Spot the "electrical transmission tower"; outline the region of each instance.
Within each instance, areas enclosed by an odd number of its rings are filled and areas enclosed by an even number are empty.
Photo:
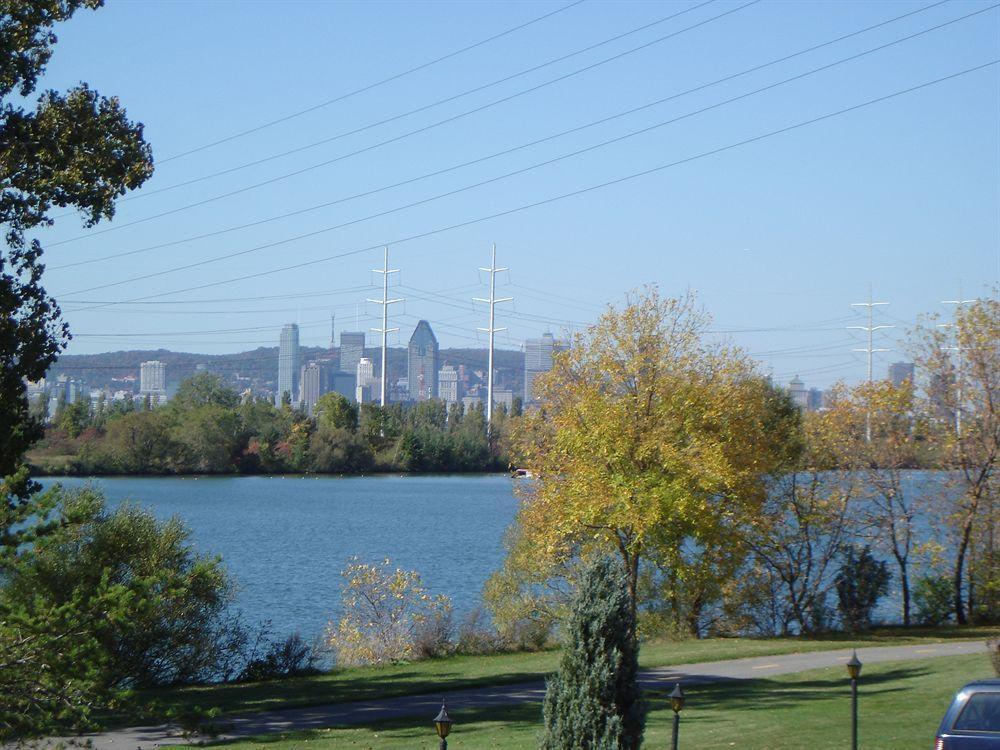
[[[491,432],[492,424],[494,384],[494,334],[508,329],[495,327],[495,305],[499,303],[513,300],[513,297],[496,298],[495,293],[495,277],[498,272],[508,271],[506,267],[500,268],[496,267],[496,247],[493,243],[491,257],[491,265],[488,269],[480,267],[480,271],[490,273],[489,299],[474,298],[475,301],[489,304],[489,323],[487,328],[478,328],[479,331],[488,333],[489,338],[488,353],[487,396],[486,412],[487,432]]]
[[[869,294],[867,302],[851,303],[851,307],[867,307],[868,326],[848,326],[847,329],[858,329],[868,332],[868,343],[866,348],[852,350],[867,353],[867,382],[870,387],[873,380],[873,353],[891,351],[887,348],[873,348],[873,335],[876,330],[895,328],[891,325],[873,325],[873,309],[877,306],[887,306],[889,302],[873,302],[871,285],[869,285]],[[870,393],[868,397],[869,404],[866,414],[866,441],[871,442],[871,418]]]
[[[398,273],[400,269],[388,269],[388,249],[387,245],[384,249],[384,263],[382,269],[371,269],[375,273],[382,274],[383,295],[381,300],[373,299],[367,301],[382,305],[382,324],[380,328],[371,328],[372,331],[381,333],[381,365],[380,388],[380,406],[384,408],[386,404],[387,360],[387,333],[399,331],[398,327],[388,328],[388,309],[389,305],[402,302],[403,298],[388,299],[388,281],[390,274]]]
[[[951,329],[955,329],[955,346],[946,346],[941,349],[948,351],[955,351],[957,361],[955,422],[956,436],[961,439],[962,429],[963,376],[964,366],[964,351],[968,348],[962,345],[956,323],[948,323],[938,324],[938,327]],[[974,303],[977,299],[961,299],[961,292],[958,299],[941,301],[942,305],[956,305],[956,312],[963,305]]]

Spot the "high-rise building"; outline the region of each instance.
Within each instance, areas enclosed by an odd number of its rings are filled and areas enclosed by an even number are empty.
[[[439,348],[437,340],[427,320],[420,320],[417,325],[409,341],[408,350],[408,384],[410,401],[421,401],[437,398],[438,394],[437,384]]]
[[[338,393],[342,395],[348,400],[352,402],[356,401],[357,392],[356,381],[356,374],[352,373],[339,372],[331,373],[329,391]]]
[[[894,386],[899,388],[905,382],[913,383],[914,377],[914,364],[909,362],[898,362],[890,364],[888,371],[888,377]]]
[[[301,368],[299,389],[301,406],[306,410],[308,414],[312,415],[317,401],[328,389],[328,373],[321,363],[312,361]]]
[[[365,352],[365,332],[356,332],[342,331],[340,335],[340,371],[346,373],[357,376],[357,367]]]
[[[452,365],[444,365],[438,373],[438,389],[439,397],[449,405],[458,403],[462,395],[462,390],[458,372]]]
[[[144,394],[165,392],[165,363],[157,360],[141,362],[140,369],[140,393]]]
[[[553,363],[553,353],[558,349],[554,337],[551,333],[547,332],[542,337],[525,340],[524,377],[524,404],[536,404],[537,402],[534,385],[536,377],[540,374],[551,370]]]
[[[362,357],[359,361],[356,370],[356,400],[359,404],[372,401],[374,391],[373,386],[377,383],[374,372],[374,363],[370,358]]]
[[[299,330],[297,324],[286,324],[282,329],[280,334],[277,390],[275,398],[275,404],[280,407],[284,395],[287,393],[291,403],[296,404],[299,400]]]
[[[809,400],[808,391],[805,387],[804,382],[797,376],[789,383],[789,393],[794,403],[802,409],[808,409],[809,405]]]

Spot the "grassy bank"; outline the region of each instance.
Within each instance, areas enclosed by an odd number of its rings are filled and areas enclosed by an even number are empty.
[[[266,710],[426,693],[470,687],[514,683],[540,679],[555,669],[558,661],[558,651],[481,656],[457,656],[378,668],[347,669],[311,677],[235,685],[215,685],[149,692],[141,697],[154,701],[161,707],[186,710],[196,707],[219,707],[225,713]],[[943,628],[939,629],[883,629],[859,636],[832,635],[815,638],[783,638],[755,639],[735,638],[647,642],[640,649],[640,663],[643,668],[740,658],[837,649],[849,646],[881,646],[932,643],[956,639],[979,640],[1000,635],[1000,628]]]
[[[742,681],[689,687],[687,706],[682,715],[681,746],[708,750],[737,747],[746,750],[839,750],[849,744],[849,691],[842,667],[811,671],[767,680]],[[969,679],[993,675],[986,654],[867,665],[861,681],[859,721],[861,746],[883,750],[907,750],[931,746],[935,730],[955,691]],[[228,750],[243,750],[264,746],[272,750],[320,750],[338,748],[382,750],[434,750],[437,746],[429,716],[356,728],[310,731],[221,744]],[[535,749],[540,728],[540,705],[532,704],[452,713],[456,721],[448,748],[490,748],[505,750]],[[671,715],[664,694],[652,694],[644,747],[669,747]]]

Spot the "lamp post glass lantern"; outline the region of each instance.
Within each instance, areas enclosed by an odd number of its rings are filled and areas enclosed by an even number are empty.
[[[672,709],[674,713],[672,733],[672,750],[678,750],[679,734],[679,715],[685,704],[686,699],[682,689],[680,683],[676,683],[674,689],[669,695]]]
[[[447,712],[444,704],[442,704],[441,710],[435,718],[434,723],[437,734],[440,739],[440,750],[447,750],[447,741],[446,739],[450,732],[453,721],[449,716]]]
[[[852,705],[851,712],[851,746],[852,750],[857,750],[858,744],[858,692],[857,687],[862,668],[862,663],[858,657],[855,649],[850,660],[846,664],[851,684]]]

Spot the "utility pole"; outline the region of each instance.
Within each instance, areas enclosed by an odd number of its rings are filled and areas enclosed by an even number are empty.
[[[371,328],[372,331],[381,333],[381,365],[380,388],[380,405],[383,409],[386,404],[387,360],[387,333],[399,331],[398,327],[388,329],[388,309],[389,305],[403,301],[403,298],[388,299],[388,280],[390,274],[398,273],[400,269],[388,269],[388,249],[387,245],[384,249],[384,263],[382,269],[371,269],[375,273],[382,274],[383,295],[381,300],[369,299],[367,301],[382,305],[382,324],[380,328]]]
[[[852,350],[859,352],[867,352],[867,382],[870,388],[873,381],[873,354],[877,352],[888,352],[888,348],[873,348],[873,334],[876,330],[893,328],[893,325],[873,325],[873,308],[877,306],[884,306],[890,304],[886,302],[873,302],[871,285],[869,285],[869,294],[867,302],[851,303],[852,307],[867,307],[868,326],[848,326],[847,329],[857,329],[867,331],[868,337],[868,348]],[[866,414],[866,441],[871,442],[871,419],[870,392],[867,399],[869,404]]]
[[[963,375],[964,369],[964,357],[963,353],[966,348],[962,345],[956,323],[938,324],[938,327],[955,329],[955,346],[947,347],[942,347],[943,350],[956,352],[957,361],[956,392],[955,426],[957,438],[961,438],[962,432]],[[942,305],[956,305],[956,312],[960,306],[976,302],[976,299],[961,299],[961,289],[959,299],[941,301]]]
[[[490,292],[489,299],[474,298],[474,301],[489,303],[489,328],[478,328],[479,331],[488,333],[489,339],[488,356],[487,395],[486,418],[488,435],[491,431],[492,424],[494,382],[493,364],[494,356],[494,334],[507,329],[495,327],[495,307],[496,303],[511,301],[513,297],[496,298],[495,293],[495,278],[497,273],[509,270],[505,267],[501,268],[496,267],[496,247],[493,243],[490,268],[481,268],[479,270],[490,274],[489,288]]]

